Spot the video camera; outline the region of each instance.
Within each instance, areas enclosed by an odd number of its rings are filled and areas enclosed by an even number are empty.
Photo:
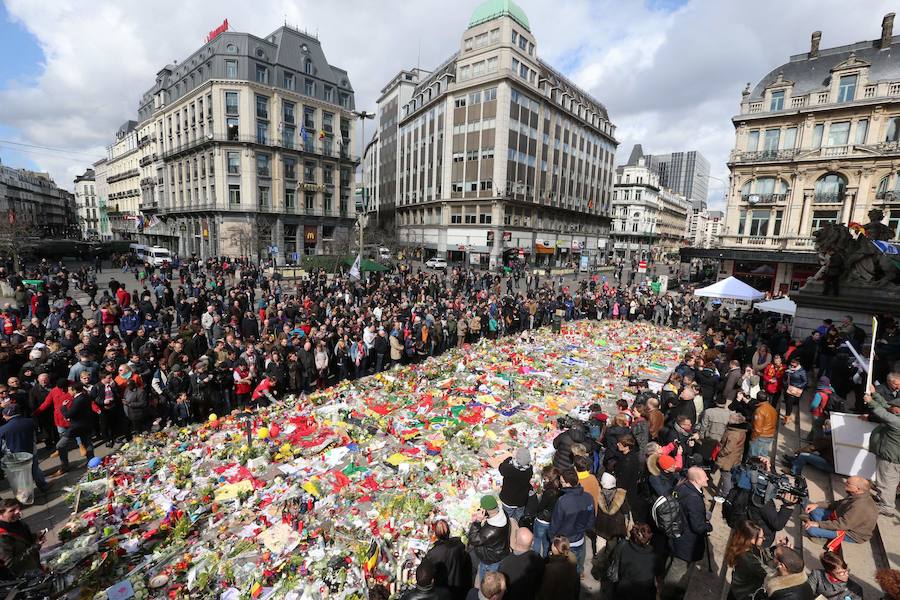
[[[751,500],[756,506],[760,507],[770,500],[777,498],[788,503],[787,496],[792,496],[795,498],[789,503],[796,504],[808,495],[808,487],[805,478],[799,475],[793,476],[782,473],[774,473],[761,469],[752,471],[751,481],[752,489]]]

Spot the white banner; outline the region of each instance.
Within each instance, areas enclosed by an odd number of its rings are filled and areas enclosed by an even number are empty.
[[[861,419],[859,415],[844,413],[831,413],[830,419],[834,456],[835,472],[847,476],[858,475],[870,480],[874,481],[876,472],[876,456],[868,450],[871,434],[877,425]]]

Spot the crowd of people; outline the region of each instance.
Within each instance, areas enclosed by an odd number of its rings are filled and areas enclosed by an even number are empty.
[[[861,351],[867,335],[846,315],[839,324],[828,320],[804,340],[793,340],[784,324],[758,313],[729,315],[713,306],[698,316],[703,333],[660,390],[651,390],[645,381],[633,380],[613,412],[598,407],[588,422],[570,421],[554,441],[553,463],[536,469],[528,448],[520,448],[500,464],[501,488],[484,498],[467,531],[467,544],[450,536],[450,524],[442,517],[433,521],[435,546],[422,558],[415,588],[403,598],[574,599],[581,597],[583,572],[586,567],[601,585],[600,597],[648,600],[683,598],[698,563],[711,560],[708,537],[713,528],[712,511],[719,505],[730,531],[724,561],[731,569],[730,600],[811,600],[819,596],[832,600],[862,600],[862,591],[841,554],[841,544],[868,543],[881,515],[894,516],[900,444],[900,374],[897,370],[897,323],[885,316],[877,343],[876,388],[864,390],[865,375],[850,349]],[[843,499],[832,502],[810,496],[803,474],[813,468],[833,473],[829,416],[831,411],[858,411],[877,424],[869,449],[877,455],[878,489],[867,479],[855,475],[846,480]],[[778,457],[774,444],[778,427],[791,425],[801,409],[800,398],[809,399],[810,443],[795,454]],[[811,548],[821,548],[817,564],[805,564],[803,554],[781,532],[793,515],[799,518]],[[883,570],[877,577],[888,598],[897,598],[897,571]],[[664,300],[654,302],[640,317],[649,319]],[[664,324],[671,324],[671,311],[665,311]],[[855,406],[847,406],[847,397],[855,395]]]
[[[860,351],[867,335],[847,316],[838,323],[828,321],[804,340],[793,340],[787,325],[762,313],[734,311],[685,293],[657,295],[647,282],[625,286],[595,275],[574,284],[518,269],[504,275],[455,268],[447,273],[411,269],[369,274],[361,280],[319,272],[289,283],[243,259],[186,260],[162,267],[123,264],[106,287],[96,285],[100,264],[73,270],[43,261],[19,273],[0,268],[15,297],[0,310],[0,436],[9,451],[33,452],[36,484],[43,490],[49,485],[38,465],[34,432],[67,471],[73,446],[89,459],[96,444],[115,445],[149,429],[206,420],[210,414],[251,407],[425,359],[453,347],[575,319],[643,320],[697,332],[697,343],[658,391],[635,379],[613,412],[596,405],[589,422],[570,422],[554,442],[554,461],[536,471],[526,447],[500,464],[503,488],[484,497],[462,543],[443,518],[432,523],[435,543],[416,570],[417,585],[405,598],[578,598],[586,566],[601,583],[604,597],[675,598],[683,596],[695,563],[706,557],[713,493],[734,530],[725,559],[734,570],[731,598],[787,598],[806,567],[798,552],[775,537],[795,511],[805,517],[808,535],[841,543],[866,542],[872,534],[879,513],[894,511],[894,492],[900,477],[900,374],[891,370],[900,356],[900,332],[894,320],[883,319],[875,367],[879,388],[867,392],[850,346]],[[880,422],[872,446],[878,457],[880,495],[873,497],[867,479],[849,478],[846,499],[829,506],[815,504],[802,487],[803,469],[833,469],[827,415],[853,395],[856,410]],[[778,426],[796,418],[801,396],[810,396],[811,440],[797,455],[783,457],[790,482],[783,484],[772,452]],[[852,589],[838,554],[822,554],[822,567],[797,585],[821,592]]]

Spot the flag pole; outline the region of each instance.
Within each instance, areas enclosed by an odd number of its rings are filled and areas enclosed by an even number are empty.
[[[872,319],[872,332],[871,345],[869,357],[869,368],[867,374],[867,380],[864,392],[866,394],[870,393],[872,387],[873,381],[874,363],[875,349],[877,334],[878,323],[877,318],[873,316]]]

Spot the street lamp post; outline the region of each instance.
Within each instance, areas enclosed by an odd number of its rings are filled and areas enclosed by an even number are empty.
[[[357,210],[357,223],[359,227],[359,249],[360,257],[363,251],[364,237],[364,229],[367,224],[368,218],[366,211],[368,210],[367,203],[367,197],[364,180],[363,193],[363,205],[360,210]],[[375,112],[361,111],[353,111],[352,114],[361,121],[361,146],[362,150],[359,157],[361,157],[366,146],[365,131],[365,125],[366,119],[375,119]],[[365,178],[365,172],[363,166],[363,178]]]

